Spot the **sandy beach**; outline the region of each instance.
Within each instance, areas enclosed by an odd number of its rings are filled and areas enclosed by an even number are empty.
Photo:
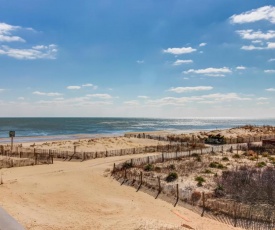
[[[3,183],[0,187],[0,205],[27,229],[34,230],[50,229],[54,230],[69,229],[163,229],[189,229],[204,230],[239,229],[199,215],[179,206],[175,207],[171,204],[160,199],[155,198],[141,191],[137,192],[133,187],[122,185],[111,176],[110,172],[114,163],[119,163],[131,158],[142,157],[149,154],[138,154],[140,155],[121,156],[96,159],[79,162],[55,161],[53,164],[0,169]],[[101,150],[163,144],[158,140],[117,137],[95,139],[71,140],[35,143],[36,147],[68,149],[77,144],[79,148],[85,149]],[[33,143],[24,143],[21,145],[28,146],[33,145]]]

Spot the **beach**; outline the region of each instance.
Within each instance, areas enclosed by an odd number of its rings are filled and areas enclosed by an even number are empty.
[[[180,206],[175,206],[161,199],[156,199],[143,191],[136,192],[135,188],[121,184],[110,175],[114,164],[118,164],[130,159],[159,154],[158,152],[100,158],[83,161],[72,161],[54,160],[54,164],[48,164],[22,167],[4,168],[0,170],[3,183],[0,187],[0,205],[28,230],[51,229],[55,230],[68,229],[166,229],[192,229],[201,230],[240,229],[199,215]],[[21,143],[25,147],[44,148],[70,150],[75,146],[82,151],[99,151],[148,146],[165,144],[166,142],[158,140],[122,137],[107,137],[73,140],[57,140],[33,143]],[[223,135],[231,134],[237,136],[251,134],[245,129],[221,130]],[[253,135],[265,133],[261,130],[256,131],[254,129],[250,131]],[[202,135],[202,132],[188,134],[190,138],[195,135]],[[272,128],[268,133],[274,133]],[[215,134],[219,131],[214,130]]]

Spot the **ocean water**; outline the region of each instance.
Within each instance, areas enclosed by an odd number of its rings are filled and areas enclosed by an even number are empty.
[[[275,126],[275,118],[265,119],[216,118],[196,118],[174,119],[144,118],[0,118],[0,137],[2,142],[9,137],[9,131],[15,131],[16,135],[15,140],[20,140],[21,137],[25,137],[26,141],[32,140],[39,137],[46,141],[50,137],[55,136],[55,139],[66,139],[74,137],[74,135],[79,136],[80,133],[87,137],[95,135],[122,135],[126,132],[137,132],[154,131],[167,130],[176,132],[182,130],[207,130],[231,128],[248,124],[255,125],[270,125]]]

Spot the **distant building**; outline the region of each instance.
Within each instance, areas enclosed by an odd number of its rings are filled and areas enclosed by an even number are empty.
[[[275,139],[269,139],[267,140],[262,140],[262,145],[264,146],[271,145],[275,146]]]

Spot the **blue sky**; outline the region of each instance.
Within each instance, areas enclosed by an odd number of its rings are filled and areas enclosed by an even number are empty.
[[[157,1],[125,0],[95,0],[69,1],[37,0],[14,1],[0,0],[0,103],[1,107],[0,116],[4,117],[41,116],[56,116],[161,117],[275,117],[275,1],[203,0],[161,0]]]

